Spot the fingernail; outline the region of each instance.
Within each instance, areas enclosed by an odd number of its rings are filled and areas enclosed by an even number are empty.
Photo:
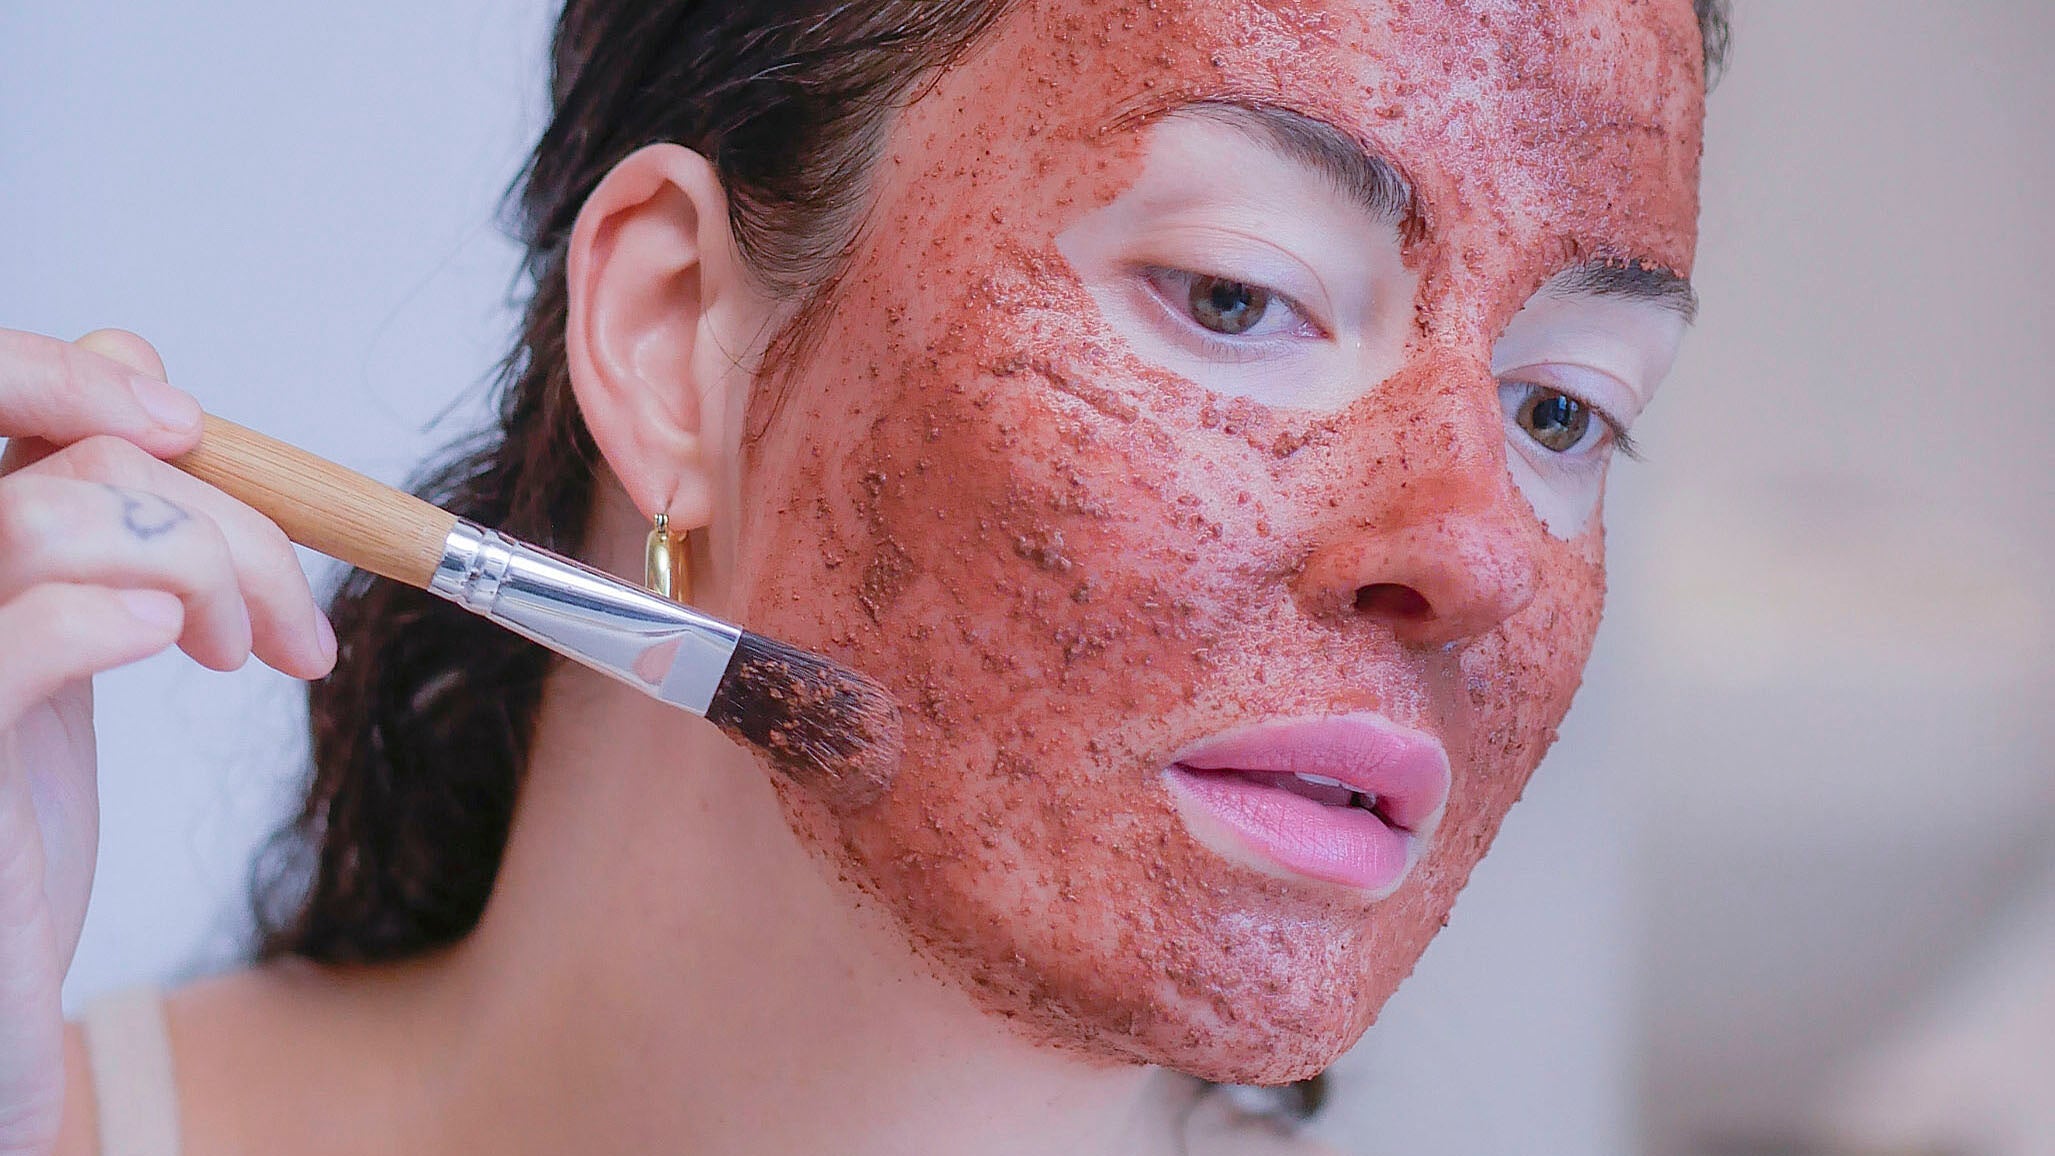
[[[317,609],[316,616],[317,633],[325,662],[332,664],[337,657],[337,642],[332,625],[326,614]]]
[[[175,627],[182,623],[183,609],[179,600],[168,592],[148,590],[124,590],[117,593],[119,599],[129,614],[140,622],[163,629]]]
[[[188,394],[166,383],[144,376],[138,375],[131,378],[131,387],[140,405],[153,419],[166,428],[183,431],[197,427],[201,423],[202,410],[198,402]]]

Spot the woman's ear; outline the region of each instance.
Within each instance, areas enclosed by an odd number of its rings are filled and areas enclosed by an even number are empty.
[[[679,530],[703,528],[713,517],[724,424],[726,389],[766,322],[767,305],[749,280],[730,228],[725,193],[712,165],[697,153],[672,143],[645,147],[616,164],[583,205],[573,230],[567,256],[568,305],[567,358],[573,391],[596,445],[642,515],[664,512]]]

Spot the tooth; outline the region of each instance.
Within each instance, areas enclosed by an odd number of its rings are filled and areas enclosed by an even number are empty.
[[[1315,785],[1327,787],[1340,787],[1345,786],[1339,780],[1323,776],[1300,772],[1294,775],[1301,780]]]

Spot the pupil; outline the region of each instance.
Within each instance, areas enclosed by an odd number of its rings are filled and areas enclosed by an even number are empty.
[[[1550,394],[1536,400],[1528,410],[1529,433],[1544,447],[1557,452],[1568,452],[1580,444],[1589,428],[1590,416],[1587,406],[1564,394]]]
[[[1247,284],[1216,278],[1194,278],[1189,302],[1194,318],[1204,327],[1219,333],[1233,335],[1245,332],[1256,324],[1267,310],[1268,293]]]

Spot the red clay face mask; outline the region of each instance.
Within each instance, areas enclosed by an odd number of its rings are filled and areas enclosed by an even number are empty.
[[[884,801],[846,814],[787,790],[791,819],[846,875],[897,914],[923,958],[1036,1040],[1235,1082],[1279,1082],[1317,1071],[1357,1039],[1423,949],[1552,739],[1581,675],[1604,595],[1596,496],[1617,425],[1631,421],[1675,350],[1675,286],[1694,245],[1701,80],[1690,4],[1106,4],[1026,2],[895,122],[877,167],[871,224],[791,374],[761,384],[751,403],[738,576],[743,622],[847,661],[885,683],[906,707],[906,760]],[[1340,717],[1282,737],[1250,726]],[[1322,769],[1335,760],[1358,766],[1378,790]]]

